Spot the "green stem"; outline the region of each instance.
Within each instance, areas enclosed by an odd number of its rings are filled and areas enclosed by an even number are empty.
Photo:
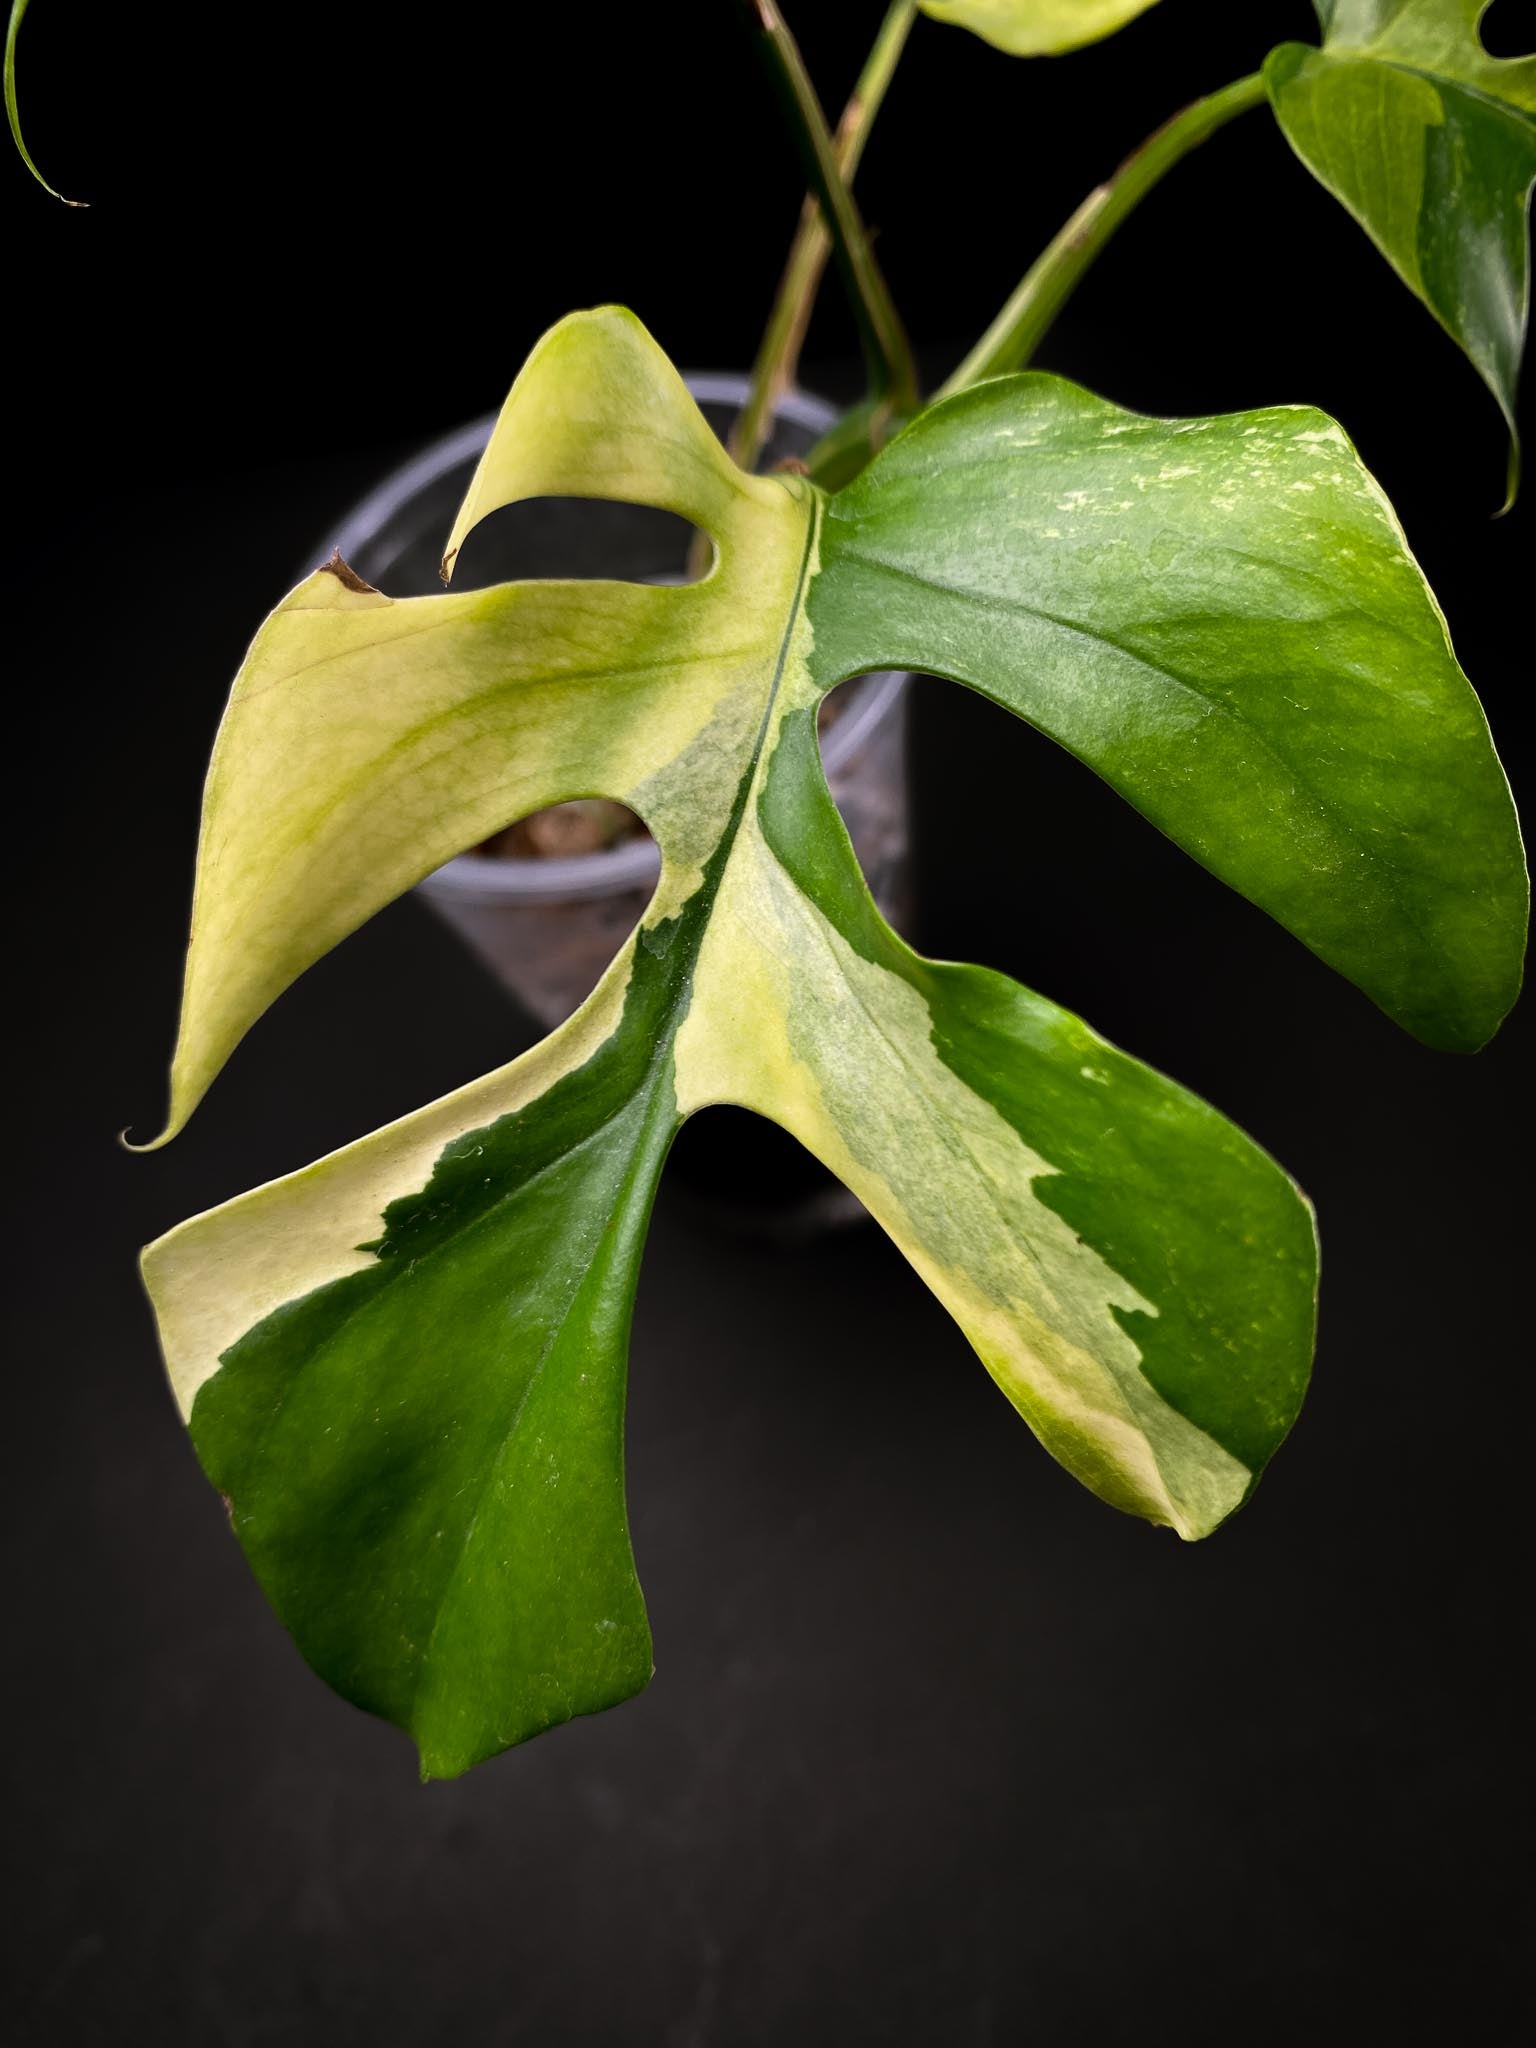
[[[753,368],[750,394],[731,431],[730,452],[741,467],[751,470],[769,433],[780,401],[794,382],[810,317],[832,247],[820,206],[808,196]],[[843,182],[851,186],[868,137],[916,17],[916,0],[893,0],[841,117],[834,141]]]
[[[16,85],[16,47],[22,20],[30,0],[13,0],[6,32],[3,60],[3,90],[7,119],[15,146],[25,166],[40,185],[53,197],[72,207],[84,207],[86,202],[71,200],[50,185],[39,169],[26,144],[20,124]]]
[[[1267,97],[1262,74],[1256,73],[1186,107],[1146,140],[1120,167],[1112,178],[1089,195],[1027,272],[985,334],[937,394],[943,397],[988,377],[1019,369],[1028,363],[1059,311],[1120,225],[1176,163],[1236,116],[1261,103]]]
[[[740,0],[790,116],[810,187],[826,222],[835,256],[859,327],[872,392],[894,416],[912,410],[917,402],[917,379],[911,349],[844,176],[819,103],[796,44],[772,0]]]

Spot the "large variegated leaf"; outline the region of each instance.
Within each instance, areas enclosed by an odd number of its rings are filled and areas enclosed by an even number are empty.
[[[918,0],[924,12],[935,19],[966,27],[1003,51],[1016,56],[1059,54],[1108,37],[1154,4],[1156,0]]]
[[[1493,1028],[1517,976],[1524,886],[1510,804],[1479,713],[1392,518],[1335,427],[1305,411],[1173,424],[1136,419],[1046,376],[999,380],[932,411],[834,499],[797,477],[749,478],[728,462],[666,360],[630,315],[572,317],[540,344],[513,390],[448,548],[499,504],[560,493],[639,500],[674,510],[711,533],[717,562],[695,586],[539,583],[394,603],[334,566],[311,577],[265,623],[237,682],[210,775],[171,1126],[180,1124],[242,1032],[307,963],[453,850],[544,804],[588,793],[627,801],[648,821],[663,854],[657,897],[586,1007],[530,1054],[439,1104],[171,1232],[144,1259],[172,1377],[200,1453],[258,1573],[308,1658],[345,1694],[408,1728],[439,1775],[645,1684],[651,1651],[624,1522],[621,1435],[627,1328],[644,1225],[670,1138],[694,1109],[737,1102],[782,1122],[853,1188],[956,1318],[1010,1400],[1057,1459],[1105,1499],[1196,1538],[1239,1506],[1296,1412],[1310,1362],[1316,1259],[1309,1211],[1281,1169],[1214,1111],[1000,975],[920,960],[878,920],[822,781],[813,718],[821,695],[856,672],[909,660],[986,690],[1078,751],[1171,833],[1431,1037],[1469,1045]]]
[[[1501,406],[1511,433],[1511,492],[1518,470],[1514,405],[1530,295],[1527,212],[1536,169],[1536,55],[1504,60],[1487,54],[1477,30],[1488,0],[1314,0],[1325,36],[1321,49],[1284,44],[1266,61],[1265,80],[1280,125],[1301,160],[1357,219],[1397,272],[1471,358]]]

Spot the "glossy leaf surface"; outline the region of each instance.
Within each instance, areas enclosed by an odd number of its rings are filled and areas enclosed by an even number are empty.
[[[395,603],[333,566],[306,581],[265,624],[237,681],[209,780],[171,1123],[179,1125],[243,1031],[304,966],[450,852],[545,804],[581,794],[618,798],[647,820],[663,855],[657,896],[586,1007],[526,1056],[402,1122],[174,1230],[144,1257],[174,1387],[255,1569],[308,1658],[347,1695],[411,1731],[429,1774],[444,1774],[645,1684],[651,1652],[623,1516],[622,1413],[628,1325],[645,1222],[671,1136],[695,1109],[735,1102],[781,1122],[853,1189],[953,1315],[1014,1407],[1062,1464],[1107,1501],[1197,1538],[1240,1505],[1297,1411],[1310,1363],[1316,1264],[1310,1212],[1280,1168],[1215,1111],[999,974],[921,960],[878,919],[823,781],[813,722],[820,697],[852,674],[913,660],[990,693],[1079,752],[1170,832],[1419,1025],[1459,1042],[1487,1033],[1508,995],[1523,915],[1518,845],[1500,772],[1430,599],[1381,501],[1334,427],[1308,412],[1178,424],[1140,420],[1043,375],[999,380],[927,413],[837,497],[794,477],[749,478],[729,463],[669,364],[630,315],[610,310],[566,320],[537,348],[510,396],[449,545],[513,499],[577,494],[658,504],[709,531],[718,559],[696,586],[537,583]]]
[[[1154,4],[1156,0],[918,0],[923,10],[936,20],[968,28],[999,49],[1016,56],[1059,54],[1108,37]]]
[[[1054,377],[1028,375],[981,384],[916,421],[869,472],[831,500],[811,613],[821,651],[839,665],[873,643],[883,666],[916,668],[969,682],[1066,745],[1196,858],[1278,919],[1416,1035],[1443,1049],[1474,1050],[1491,1035],[1520,988],[1528,889],[1512,804],[1479,704],[1454,660],[1443,621],[1388,504],[1333,420],[1301,407],[1171,423],[1132,415]]]
[[[1315,0],[1324,33],[1322,50],[1284,44],[1266,61],[1265,79],[1280,126],[1301,160],[1356,218],[1398,273],[1470,357],[1501,406],[1511,434],[1510,490],[1516,483],[1515,396],[1529,307],[1528,208],[1536,167],[1536,55],[1506,60],[1488,55],[1477,34],[1487,0]]]

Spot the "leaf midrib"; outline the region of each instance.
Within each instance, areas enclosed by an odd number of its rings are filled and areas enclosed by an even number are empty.
[[[438,1637],[456,1585],[468,1557],[489,1492],[514,1443],[526,1409],[585,1289],[609,1242],[619,1228],[626,1206],[634,1191],[634,1160],[623,1178],[620,1203],[611,1212],[592,1257],[581,1270],[515,1402],[510,1416],[500,1430],[494,1453],[487,1462],[474,1505],[447,1574],[433,1598],[433,1622],[419,1658],[411,1695],[412,1714],[419,1708]],[[601,1136],[623,1113],[621,1109],[560,1156],[566,1160]],[[553,1161],[515,1191],[521,1195],[557,1162]],[[625,1110],[637,1101],[645,1085],[645,1080],[622,1105]],[[646,1078],[654,1076],[660,1052],[647,1063]],[[654,1112],[654,1103],[642,1118],[642,1133]],[[500,1206],[500,1200],[482,1214],[482,1219]]]
[[[1343,818],[1335,802],[1324,796],[1251,718],[1145,654],[1099,630],[1018,599],[994,593],[980,594],[964,586],[883,558],[854,543],[844,543],[841,553],[875,570],[986,608],[993,605],[1028,617],[1121,655],[1251,734],[1259,747],[1310,799],[1335,832],[1365,860],[1381,868],[1387,880],[1387,892],[1409,926],[1422,938],[1424,929],[1403,898],[1393,877],[1398,872],[1390,861],[1359,838]],[[1027,711],[1021,713],[1031,725],[1036,722]],[[965,676],[953,679],[973,687]]]

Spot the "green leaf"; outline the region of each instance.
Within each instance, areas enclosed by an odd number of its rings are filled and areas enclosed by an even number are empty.
[[[1478,703],[1454,659],[1443,621],[1386,500],[1333,420],[1303,407],[1169,423],[1130,414],[1053,377],[1029,374],[981,384],[923,415],[829,505],[810,613],[823,657],[844,668],[874,649],[880,666],[916,668],[964,680],[1060,741],[1203,864],[1270,913],[1416,1035],[1443,1049],[1473,1051],[1491,1036],[1519,989],[1529,889],[1513,806]]]
[[[1147,10],[1155,0],[918,0],[924,12],[936,20],[968,28],[1007,54],[1025,56],[1063,53],[1107,37]]]
[[[1325,38],[1321,51],[1291,42],[1271,53],[1264,78],[1281,128],[1304,164],[1344,204],[1403,279],[1470,357],[1502,409],[1511,437],[1509,496],[1514,499],[1519,467],[1515,398],[1530,298],[1527,216],[1536,167],[1536,56],[1505,60],[1488,55],[1477,33],[1488,0],[1315,0]]]
[[[7,117],[14,144],[28,170],[50,195],[71,206],[83,206],[85,202],[70,200],[51,186],[43,176],[26,145],[21,129],[16,84],[16,49],[21,24],[30,0],[12,0],[5,42],[4,61],[4,94]]]
[[[1311,1212],[1279,1167],[1215,1111],[999,974],[922,960],[880,922],[825,787],[814,728],[820,697],[853,674],[911,658],[990,692],[1073,746],[1197,853],[1365,975],[1422,984],[1409,1004],[1473,1037],[1507,997],[1519,852],[1502,778],[1429,596],[1382,503],[1335,429],[1308,412],[1178,424],[1140,421],[1047,376],[999,380],[927,413],[835,498],[798,476],[749,477],[730,464],[667,361],[631,315],[613,309],[567,319],[540,343],[513,389],[448,546],[503,503],[566,494],[652,503],[706,529],[717,559],[700,584],[531,583],[396,603],[334,564],[307,580],[264,624],[237,682],[210,771],[170,1129],[180,1124],[244,1030],[304,966],[450,852],[551,801],[596,794],[632,804],[659,841],[662,875],[649,910],[582,1011],[512,1065],[310,1167],[181,1225],[144,1255],[173,1385],[255,1570],[308,1658],[349,1697],[407,1728],[438,1776],[645,1684],[651,1653],[624,1524],[621,1432],[627,1333],[643,1228],[670,1140],[688,1114],[720,1101],[778,1120],[852,1188],[952,1314],[1009,1400],[1059,1462],[1108,1502],[1198,1538],[1240,1506],[1295,1415],[1309,1371],[1316,1281]]]

